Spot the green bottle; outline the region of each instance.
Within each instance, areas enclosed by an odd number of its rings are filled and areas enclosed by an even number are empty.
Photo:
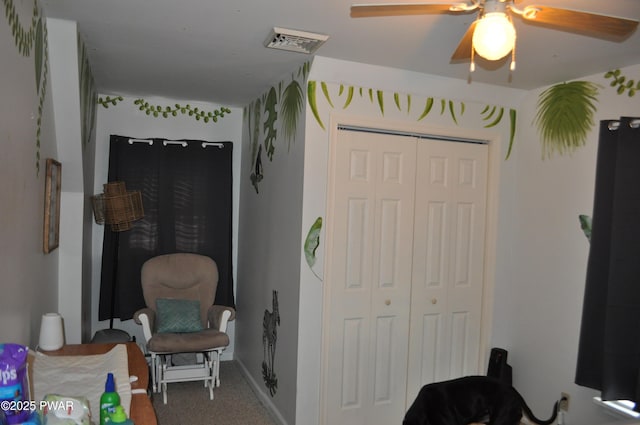
[[[134,425],[133,421],[127,417],[123,406],[120,405],[115,407],[115,412],[110,415],[111,425]]]
[[[107,378],[105,385],[105,392],[101,395],[100,400],[100,425],[108,425],[110,422],[110,414],[116,411],[116,407],[120,405],[120,398],[118,394],[115,390],[115,386],[114,377],[112,373],[108,373]]]

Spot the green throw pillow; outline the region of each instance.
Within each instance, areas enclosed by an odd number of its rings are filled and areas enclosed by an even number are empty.
[[[171,299],[160,298],[156,300],[157,326],[157,333],[182,333],[197,332],[203,330],[203,328],[200,317],[200,302],[197,300]]]

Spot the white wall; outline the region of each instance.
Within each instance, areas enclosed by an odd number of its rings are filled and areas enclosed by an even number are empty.
[[[330,134],[337,124],[361,120],[373,121],[377,127],[399,129],[408,128],[425,133],[469,137],[475,134],[480,138],[492,139],[499,144],[502,158],[506,156],[510,130],[509,109],[517,107],[526,94],[524,91],[485,85],[392,69],[318,57],[314,61],[309,79],[317,81],[318,87],[316,93],[318,113],[326,129],[322,129],[308,105],[306,119],[304,197],[302,233],[304,237],[316,218],[325,215],[328,154]],[[298,367],[297,425],[317,424],[320,411],[320,396],[322,337],[323,267],[324,239],[323,235],[318,250],[319,258],[312,270],[301,256],[300,313]],[[497,246],[493,248],[496,259],[496,279],[503,278],[505,263],[512,245],[510,240],[514,223],[512,208],[515,194],[516,162],[512,159],[497,163],[499,176]],[[482,113],[486,104],[505,109],[503,119],[495,127],[485,128],[489,122]],[[434,109],[422,120],[418,120],[429,97],[434,97]],[[333,106],[329,104],[320,88],[321,81],[326,82]],[[355,86],[355,93],[350,105],[345,107],[349,86]],[[384,113],[378,103],[377,90],[381,90],[384,101]],[[516,132],[514,153],[519,149],[521,142],[520,133]],[[457,124],[448,110],[450,100],[456,112]],[[401,109],[396,106],[394,98],[397,93]],[[373,89],[373,100],[369,94],[369,89]],[[488,344],[490,334],[484,337]],[[446,106],[441,110],[442,100]],[[412,104],[409,110],[409,96]]]
[[[124,96],[124,100],[116,105],[105,108],[99,105],[97,115],[95,157],[95,176],[92,194],[103,193],[103,184],[107,182],[109,150],[109,139],[111,134],[140,138],[194,139],[212,141],[230,141],[234,143],[233,162],[233,263],[234,267],[233,274],[235,283],[237,273],[237,249],[239,193],[240,146],[241,136],[242,110],[238,108],[230,108],[232,112],[219,119],[217,123],[200,121],[186,114],[179,114],[175,117],[157,118],[140,111],[134,103],[135,97]],[[93,223],[92,288],[92,332],[109,327],[109,321],[98,321],[99,292],[103,235],[104,227]],[[172,106],[177,103],[184,105],[187,104],[205,111],[212,111],[226,105],[162,98],[149,98],[144,99],[153,105]],[[141,327],[132,320],[120,322],[117,318],[114,322],[114,327],[126,330],[140,342],[144,341]],[[229,331],[232,342],[223,357],[227,359],[233,357],[235,324],[231,321]]]
[[[595,121],[584,146],[571,155],[557,156],[542,161],[541,146],[536,127],[532,124],[538,95],[544,88],[530,92],[519,109],[518,134],[518,147],[513,160],[517,167],[517,187],[515,201],[512,205],[515,224],[511,249],[513,253],[505,266],[505,276],[496,280],[494,343],[509,350],[509,363],[513,366],[514,384],[521,391],[536,413],[543,417],[549,414],[553,402],[563,390],[571,395],[570,409],[566,417],[566,423],[583,425],[598,424],[611,420],[590,400],[597,392],[573,384],[575,372],[589,244],[580,228],[578,214],[592,214],[599,121],[624,116],[637,116],[640,112],[640,96],[617,95],[602,74],[582,78],[600,85]],[[640,76],[640,65],[622,69],[624,75],[637,81]]]
[[[0,343],[12,342],[35,347],[39,337],[40,317],[44,313],[58,310],[58,249],[47,255],[43,254],[43,223],[45,172],[45,159],[58,157],[53,116],[53,107],[50,93],[46,90],[41,115],[39,113],[39,90],[43,89],[43,79],[39,88],[36,84],[34,50],[27,56],[21,56],[7,19],[1,18],[0,23],[0,90],[3,100],[0,104],[0,157],[2,164],[0,168],[0,221],[2,225],[0,236],[0,269],[2,273],[0,284]],[[30,31],[34,6],[32,2],[12,2],[18,21]],[[38,118],[42,119],[39,147],[37,141]]]
[[[77,27],[76,22],[49,18],[47,21],[50,58],[50,87],[53,100],[56,134],[58,142],[58,160],[62,165],[62,187],[60,217],[60,226],[58,310],[64,319],[66,343],[80,343],[82,338],[82,296],[83,292],[82,279],[84,205],[84,187],[81,128]]]
[[[241,366],[263,402],[268,405],[281,423],[295,424],[297,387],[296,382],[298,348],[299,281],[303,162],[304,146],[304,99],[305,87],[303,75],[292,69],[292,73],[273,86],[273,95],[279,100],[274,104],[267,102],[266,92],[245,108],[245,118],[243,124],[243,154],[241,176],[241,206],[240,219],[241,227],[239,249],[237,343],[236,355]],[[262,363],[265,359],[263,340],[263,318],[266,310],[273,312],[272,295],[273,290],[278,290],[280,322],[276,328],[277,332],[273,370],[277,378],[277,388],[272,396],[263,379]],[[286,87],[297,82],[302,103],[294,138],[289,141],[284,137],[283,96]],[[250,176],[255,170],[255,157],[258,146],[262,146],[263,179],[258,184],[258,193],[251,183]],[[269,160],[264,142],[269,131],[265,126],[272,118],[275,132],[273,159]]]
[[[330,107],[318,88],[317,98],[319,113],[326,127],[331,128],[331,122],[351,117],[374,119],[382,125],[401,125],[402,120],[417,125],[414,118],[399,115],[394,106],[386,107],[384,117],[375,102],[366,98],[357,106],[341,110],[349,85],[374,89],[383,88],[387,105],[393,93],[409,93],[465,101],[468,115],[476,104],[500,102],[517,109],[517,131],[511,159],[501,162],[497,245],[495,252],[494,308],[490,345],[509,349],[509,362],[513,367],[514,383],[539,416],[547,417],[560,392],[568,392],[571,397],[570,410],[565,422],[569,424],[598,424],[614,420],[591,402],[596,392],[573,385],[588,251],[588,243],[580,228],[578,214],[591,214],[598,130],[597,123],[591,131],[585,146],[571,155],[543,160],[537,130],[533,124],[538,95],[543,89],[527,92],[414,74],[401,71],[321,58],[316,58],[309,80],[326,81],[335,107]],[[315,424],[319,415],[322,291],[322,284],[305,265],[303,257],[301,271],[297,417],[296,424]],[[308,109],[305,146],[305,199],[303,215],[303,235],[316,217],[324,213],[328,136]],[[602,75],[588,77],[601,86],[595,121],[637,114],[640,98],[617,95]],[[423,122],[426,130],[455,132],[457,127],[446,114],[432,114]],[[638,81],[640,66],[623,69],[623,74]],[[461,126],[481,128],[484,122],[458,120]],[[424,98],[412,96],[412,108],[420,108]],[[321,261],[313,269],[322,275]]]

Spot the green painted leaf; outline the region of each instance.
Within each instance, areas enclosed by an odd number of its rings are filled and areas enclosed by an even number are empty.
[[[400,98],[398,93],[394,93],[394,103],[395,103],[398,110],[401,111]]]
[[[43,60],[44,47],[43,36],[43,27],[42,20],[39,18],[36,26],[35,39],[35,66],[36,86],[36,90],[39,94],[40,89],[43,66],[44,61]]]
[[[259,154],[258,152],[261,152],[261,147],[259,139],[260,131],[260,124],[262,117],[262,102],[261,98],[257,98],[253,104],[253,126],[249,128],[252,135],[251,142],[251,158],[252,160],[251,165],[255,164],[256,159]]]
[[[327,85],[325,82],[321,82],[321,87],[322,91],[330,106],[333,108],[334,106],[332,102],[329,94]]]
[[[283,135],[289,146],[294,139],[297,129],[298,120],[304,104],[304,98],[302,89],[300,85],[296,80],[292,80],[287,86],[284,91],[281,102],[281,112]]]
[[[382,114],[384,117],[384,106],[383,91],[379,90],[377,92],[377,98],[378,104],[380,108]]]
[[[418,121],[422,120],[424,118],[428,115],[431,110],[433,106],[434,100],[432,97],[428,97],[426,101],[425,107],[423,111],[423,112],[418,119]]]
[[[502,106],[499,110],[498,114],[494,120],[490,123],[484,126],[486,128],[494,127],[496,125],[500,122],[503,116],[504,112],[504,108]]]
[[[510,117],[510,135],[508,149],[505,159],[505,160],[509,159],[512,149],[513,146],[516,129],[516,110],[514,109],[510,109],[509,113]]]
[[[493,106],[489,112],[489,113],[484,116],[483,119],[484,121],[491,119],[491,118],[494,114],[497,108],[497,106]]]
[[[264,145],[265,151],[270,161],[272,162],[275,151],[275,143],[277,136],[277,131],[275,127],[275,124],[278,118],[278,114],[276,110],[277,96],[275,88],[272,86],[268,93],[266,101],[264,104],[264,112],[266,116],[266,119],[263,124],[263,129],[265,138],[263,143]]]
[[[456,116],[455,109],[453,101],[450,100],[448,103],[451,116],[454,122],[454,123],[458,124]]]
[[[443,115],[446,108],[446,103],[445,99],[441,99],[441,106],[440,115]]]
[[[316,95],[316,81],[310,80],[307,84],[307,97],[309,105],[316,120],[322,129],[325,130],[325,127],[319,115],[317,106]]]
[[[318,217],[313,224],[310,229],[305,240],[304,247],[305,259],[310,268],[314,267],[316,260],[316,251],[320,244],[320,234],[322,227],[322,217]]]
[[[344,104],[343,109],[346,109],[352,101],[354,93],[354,87],[352,86],[351,85],[348,89],[347,93],[347,97]]]
[[[587,238],[589,242],[591,241],[592,231],[592,219],[590,216],[584,215],[579,215],[579,220],[581,228],[583,232]]]
[[[407,97],[407,114],[409,114],[411,109],[411,95],[408,94]]]
[[[373,91],[370,87],[368,90],[368,92],[370,101],[373,102]]]

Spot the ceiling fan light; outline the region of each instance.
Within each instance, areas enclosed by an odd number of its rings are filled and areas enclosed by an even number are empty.
[[[497,60],[502,58],[514,49],[516,34],[515,29],[505,13],[500,12],[486,13],[477,23],[472,38],[473,47],[480,56],[488,60]]]

